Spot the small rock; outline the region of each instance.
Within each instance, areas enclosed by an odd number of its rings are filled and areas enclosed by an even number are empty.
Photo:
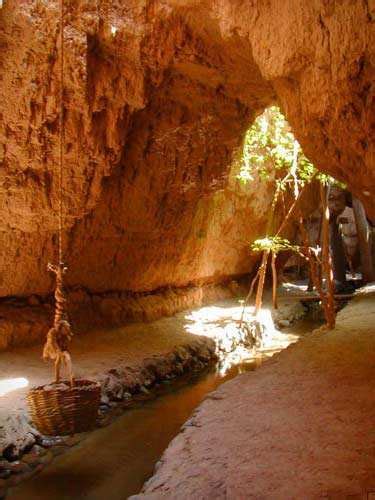
[[[116,401],[121,401],[123,398],[123,392],[124,394],[123,388],[120,388],[113,396],[113,400]]]
[[[163,463],[160,459],[158,462],[157,461],[154,467],[154,472],[157,472],[160,467],[161,467]]]
[[[286,327],[290,326],[290,321],[285,319],[281,319],[278,321],[278,325],[281,327]]]
[[[63,444],[63,438],[57,437],[42,437],[38,439],[38,444],[43,447],[46,448],[50,448],[53,446],[60,445],[58,444]]]
[[[108,398],[108,400],[113,400],[117,401],[121,400],[124,390],[121,382],[120,381],[116,370],[114,368],[108,372],[109,374],[105,381],[103,389],[105,394]]]
[[[208,399],[216,401],[214,400],[223,400],[224,398],[224,396],[217,394],[213,393],[208,394],[205,398],[205,400],[209,400]]]

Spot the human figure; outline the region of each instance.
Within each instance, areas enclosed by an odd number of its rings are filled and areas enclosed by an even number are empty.
[[[346,207],[346,194],[344,190],[338,186],[333,185],[329,186],[328,204],[330,215],[329,226],[330,238],[330,250],[332,261],[332,265],[335,283],[336,292],[345,291],[348,287],[346,276],[346,270],[347,262],[342,237],[338,225],[338,217],[342,214]]]

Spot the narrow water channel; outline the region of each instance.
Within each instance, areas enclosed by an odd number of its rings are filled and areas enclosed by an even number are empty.
[[[224,382],[245,371],[256,369],[256,362],[234,365],[224,376],[216,369],[187,381],[182,380],[165,386],[157,398],[144,402],[138,406],[127,411],[108,426],[94,432],[78,445],[59,457],[40,474],[22,484],[8,495],[10,499],[29,500],[65,500],[80,499],[101,500],[106,499],[115,500],[119,499],[123,500],[132,494],[139,492],[143,484],[152,473],[155,464],[165,449],[184,423],[206,395]]]
[[[79,444],[64,454],[54,459],[53,463],[40,473],[10,491],[7,500],[76,500],[80,499],[93,500],[123,500],[133,494],[138,493],[146,480],[151,476],[156,463],[170,442],[178,433],[180,428],[207,394],[214,390],[222,383],[242,373],[253,370],[259,366],[262,360],[260,358],[233,366],[223,374],[218,368],[190,379],[177,381],[171,384],[164,384],[156,398],[141,403],[136,407],[130,409],[107,426],[93,432]],[[313,322],[303,322],[298,329],[298,333],[302,334],[313,329]]]

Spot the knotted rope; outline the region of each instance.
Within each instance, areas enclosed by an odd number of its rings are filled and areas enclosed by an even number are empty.
[[[61,261],[57,266],[50,263],[48,265],[48,270],[54,272],[56,276],[55,301],[55,313],[54,322],[55,328],[62,321],[68,321],[67,308],[67,297],[65,292],[64,285],[63,277],[67,270],[67,268]]]
[[[60,79],[59,102],[60,111],[59,116],[59,205],[58,217],[59,219],[58,230],[58,265],[48,263],[48,270],[54,272],[56,276],[55,299],[55,307],[54,326],[49,330],[43,353],[43,358],[55,360],[55,380],[58,382],[60,378],[60,370],[61,364],[65,364],[69,371],[71,383],[73,384],[72,366],[69,352],[68,351],[68,345],[73,335],[68,318],[67,307],[67,298],[64,287],[64,276],[67,271],[67,267],[64,263],[63,230],[63,180],[64,158],[65,132],[64,111],[64,0],[60,0]]]

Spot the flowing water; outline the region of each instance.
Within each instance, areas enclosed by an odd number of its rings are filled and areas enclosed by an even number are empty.
[[[263,361],[259,358],[233,366],[223,374],[218,368],[190,379],[180,380],[170,384],[163,384],[156,398],[141,403],[137,406],[128,410],[109,425],[93,432],[79,444],[57,458],[39,474],[10,491],[7,500],[76,500],[82,499],[91,500],[123,500],[129,496],[139,492],[143,484],[152,474],[155,465],[171,440],[178,434],[180,428],[207,394],[224,382],[242,373],[253,370]],[[302,322],[294,333],[301,334],[312,330],[316,323]]]

